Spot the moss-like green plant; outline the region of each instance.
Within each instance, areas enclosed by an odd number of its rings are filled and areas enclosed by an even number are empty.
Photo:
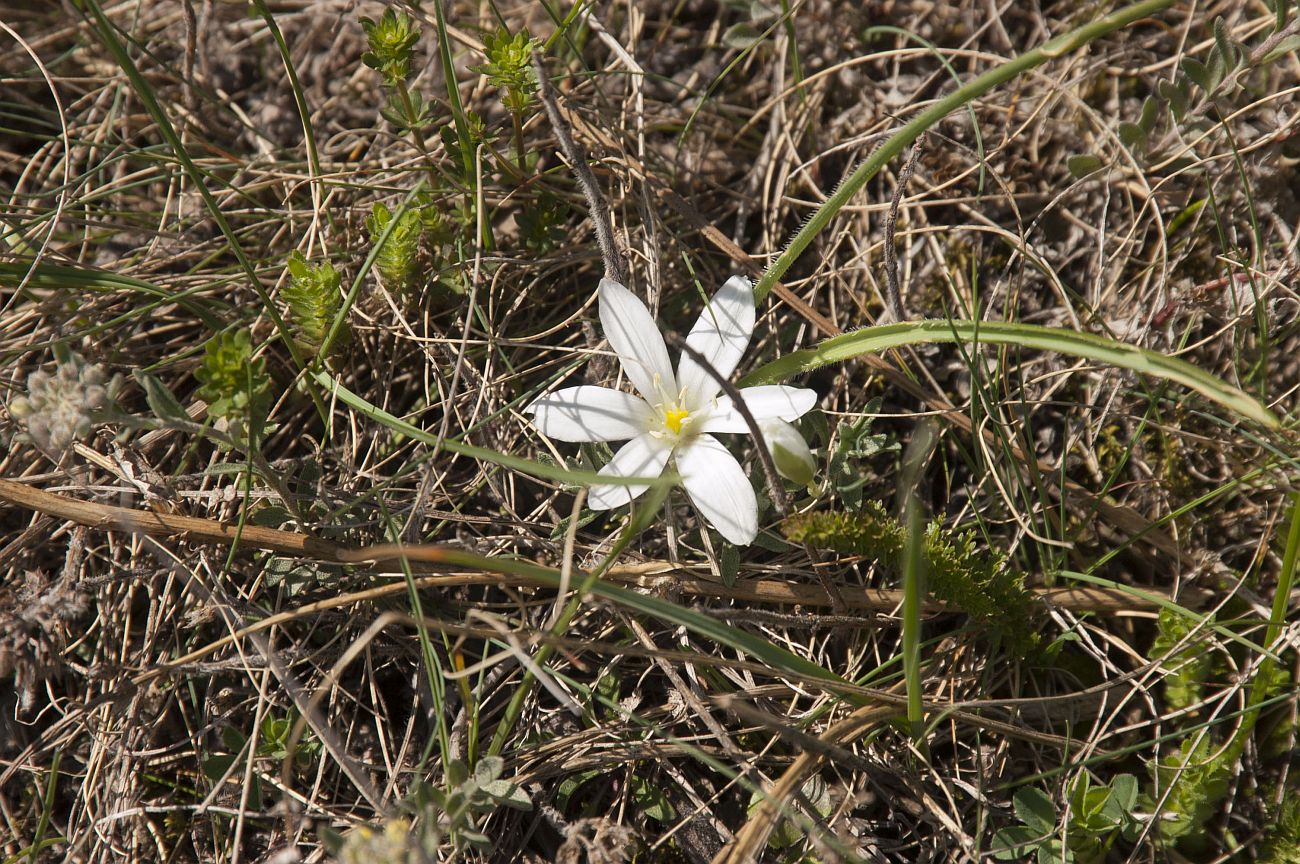
[[[193,373],[200,384],[198,395],[209,403],[209,414],[227,421],[231,436],[255,444],[263,429],[270,403],[270,382],[264,358],[254,358],[250,333],[245,328],[237,331],[220,333],[207,342],[202,365]]]
[[[492,851],[494,840],[481,830],[482,821],[502,807],[529,811],[533,805],[526,792],[510,780],[502,779],[504,763],[500,757],[484,757],[470,770],[462,761],[453,759],[447,765],[446,787],[442,789],[420,780],[415,784],[411,796],[399,805],[409,816],[390,819],[382,830],[363,826],[344,837],[328,829],[322,831],[322,843],[340,864],[403,864],[439,860],[439,852],[452,851],[455,858],[471,849]]]
[[[930,591],[935,598],[960,610],[1001,637],[1009,649],[1019,653],[1027,650],[1038,640],[1030,621],[1030,599],[1024,587],[1022,574],[1009,570],[1004,556],[980,552],[969,534],[956,534],[933,522],[926,531],[923,546]],[[800,514],[786,520],[782,529],[790,539],[837,552],[860,555],[877,560],[896,571],[901,571],[906,539],[905,528],[876,502],[869,502],[858,512],[833,512]]]
[[[1095,784],[1086,773],[1080,773],[1069,787],[1070,816],[1064,833],[1059,830],[1056,804],[1047,794],[1034,787],[1026,787],[1017,792],[1013,800],[1014,810],[1021,823],[1001,830],[994,835],[994,859],[1006,861],[1038,860],[1068,864],[1101,864],[1116,841],[1121,838],[1131,840],[1141,831],[1142,824],[1135,815],[1139,784],[1132,774],[1119,774],[1107,785]]]
[[[1169,707],[1176,710],[1185,709],[1201,701],[1204,686],[1214,672],[1213,655],[1208,653],[1193,639],[1180,648],[1176,648],[1192,631],[1196,624],[1192,619],[1169,610],[1161,610],[1158,617],[1157,634],[1148,655],[1153,659],[1165,657],[1164,665],[1169,671],[1164,680],[1164,696]]]
[[[379,72],[388,86],[401,86],[410,75],[414,53],[414,46],[420,36],[411,17],[391,7],[386,10],[378,21],[368,18],[362,18],[361,23],[367,38],[369,50],[362,55],[363,63]]]
[[[1257,669],[1250,691],[1251,710],[1246,711],[1231,738],[1224,743],[1208,733],[1183,740],[1178,750],[1152,763],[1151,770],[1154,787],[1152,794],[1143,797],[1142,807],[1148,812],[1158,811],[1157,836],[1161,842],[1194,853],[1205,848],[1209,840],[1209,820],[1219,811],[1228,792],[1233,774],[1259,717],[1260,705],[1290,683],[1290,676],[1277,665],[1263,663]],[[1161,796],[1165,796],[1163,806],[1156,808]]]
[[[1180,844],[1189,849],[1202,848],[1207,840],[1206,823],[1217,811],[1227,793],[1233,770],[1240,751],[1236,746],[1220,747],[1207,735],[1186,739],[1178,750],[1153,764],[1152,771],[1156,791],[1161,794],[1168,793],[1157,822],[1157,834],[1163,844]],[[1145,803],[1151,811],[1157,799],[1154,793]]]
[[[281,295],[287,305],[296,340],[304,354],[313,355],[321,349],[341,305],[340,276],[328,261],[315,265],[310,265],[296,249],[288,258],[287,267],[290,277]],[[330,348],[336,350],[345,346],[351,337],[346,323]]]
[[[1260,845],[1257,864],[1300,864],[1300,797],[1292,797],[1288,796],[1283,799],[1279,812],[1275,816],[1273,827],[1269,829]]]
[[[474,68],[488,77],[490,83],[500,89],[502,101],[510,113],[513,125],[515,154],[521,171],[525,170],[528,153],[523,142],[523,124],[528,114],[536,108],[537,75],[532,62],[532,53],[542,45],[522,31],[512,35],[503,28],[484,37],[487,63]]]
[[[881,399],[877,397],[870,400],[862,410],[863,415],[851,423],[847,421],[840,424],[838,431],[839,442],[831,456],[828,474],[831,486],[844,507],[849,510],[859,510],[863,501],[863,487],[873,474],[865,462],[883,451],[898,450],[898,443],[890,441],[886,434],[873,434],[871,430],[872,416],[880,411]]]
[[[397,129],[411,134],[423,149],[422,129],[432,120],[429,108],[418,92],[411,90],[407,84],[413,67],[415,45],[420,37],[413,18],[390,7],[378,21],[363,17],[360,22],[367,36],[369,50],[362,55],[363,63],[379,72],[388,93],[387,103],[380,114]]]
[[[414,276],[416,272],[423,231],[421,216],[417,209],[413,208],[404,211],[387,237],[379,247],[375,260],[375,268],[386,286],[397,293],[405,292],[414,287]],[[376,202],[367,223],[372,243],[379,244],[383,233],[394,219],[394,215],[384,204]]]
[[[503,28],[496,32],[487,34],[484,40],[487,62],[473,69],[488,77],[490,83],[502,90],[502,100],[507,109],[516,114],[524,114],[536,107],[537,77],[532,62],[532,52],[540,46],[540,41],[529,38],[523,31],[512,35]]]
[[[569,234],[567,223],[569,208],[549,190],[542,190],[536,199],[525,206],[517,213],[516,218],[520,233],[520,238],[525,249],[532,253],[540,255],[549,253],[558,247]]]

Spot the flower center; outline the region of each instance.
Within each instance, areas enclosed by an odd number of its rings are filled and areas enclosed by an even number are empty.
[[[682,427],[689,417],[689,411],[675,405],[666,410],[664,414],[664,420],[665,426],[675,434],[680,435],[682,431]]]

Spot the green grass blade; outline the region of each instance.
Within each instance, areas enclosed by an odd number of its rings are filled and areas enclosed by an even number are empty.
[[[624,477],[601,475],[596,472],[566,469],[466,444],[447,438],[440,439],[436,435],[407,422],[372,404],[347,388],[325,371],[319,370],[308,374],[327,393],[342,403],[375,421],[414,440],[467,457],[507,467],[532,476],[573,484],[641,485],[657,487],[675,484],[680,481],[676,475],[666,471],[661,477]]]
[[[1076,356],[1181,384],[1241,416],[1271,429],[1278,429],[1281,424],[1276,415],[1248,394],[1182,360],[1092,334],[1020,323],[956,320],[927,320],[890,324],[867,328],[825,340],[814,348],[793,352],[767,364],[747,376],[740,382],[742,386],[777,382],[828,364],[845,361],[866,353],[877,352],[906,345],[928,343],[982,343],[1018,346]]]
[[[753,634],[724,623],[710,616],[684,608],[655,596],[634,591],[599,580],[592,580],[590,593],[636,612],[687,628],[698,635],[741,652],[771,669],[773,675],[779,676],[783,673],[802,678],[826,681],[833,684],[848,685],[846,680],[817,664]],[[459,550],[447,548],[440,551],[441,562],[451,565],[527,577],[549,587],[559,588],[562,582],[559,571],[527,561],[500,557],[487,557]]]
[[[829,223],[834,216],[881,168],[929,129],[951,113],[1025,72],[1053,59],[1080,48],[1098,38],[1173,5],[1174,0],[1147,0],[1126,7],[1073,30],[988,71],[919,113],[867,157],[800,229],[784,251],[763,274],[754,288],[755,302],[760,303],[812,241]]]
[[[131,291],[151,296],[163,301],[177,304],[193,314],[208,328],[214,332],[222,330],[227,326],[227,322],[215,315],[214,311],[228,311],[228,306],[215,301],[201,300],[188,296],[191,292],[175,293],[146,281],[89,267],[41,262],[33,268],[31,259],[0,262],[0,286],[17,287],[24,285],[30,289],[102,293],[114,291]]]

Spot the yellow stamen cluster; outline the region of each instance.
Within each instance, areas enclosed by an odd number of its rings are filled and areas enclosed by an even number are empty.
[[[664,422],[667,428],[675,434],[681,435],[683,425],[689,417],[689,411],[683,408],[674,406],[666,410],[664,414]]]

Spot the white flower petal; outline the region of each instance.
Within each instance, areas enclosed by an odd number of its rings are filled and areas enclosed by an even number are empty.
[[[686,344],[701,354],[724,379],[730,378],[748,345],[754,329],[756,313],[751,285],[745,277],[733,276],[714,295],[687,337]],[[693,410],[706,404],[721,391],[721,385],[706,369],[683,352],[678,368],[677,383],[687,394],[687,407]]]
[[[816,392],[810,389],[781,385],[764,385],[740,389],[745,403],[758,424],[770,419],[793,421],[813,408],[817,401]],[[722,395],[698,428],[701,432],[749,433],[749,429],[741,413],[735,408],[730,397]]]
[[[677,386],[663,338],[645,304],[620,283],[607,278],[601,280],[599,288],[599,314],[605,336],[616,353],[628,378],[645,399],[655,405],[668,397],[676,397]]]
[[[676,464],[689,497],[704,518],[730,542],[737,545],[748,545],[755,539],[757,532],[757,501],[749,481],[737,460],[718,440],[708,435],[701,435],[677,450]]]
[[[666,466],[673,447],[670,442],[646,432],[641,434],[621,447],[610,462],[599,471],[600,475],[626,477],[658,477]],[[646,491],[649,486],[603,485],[591,486],[587,505],[594,510],[605,510],[625,505]]]
[[[561,390],[540,397],[524,410],[532,415],[534,423],[541,432],[549,437],[566,442],[620,441],[633,438],[647,431],[654,419],[654,413],[645,401],[631,394],[603,387],[585,385]]]

